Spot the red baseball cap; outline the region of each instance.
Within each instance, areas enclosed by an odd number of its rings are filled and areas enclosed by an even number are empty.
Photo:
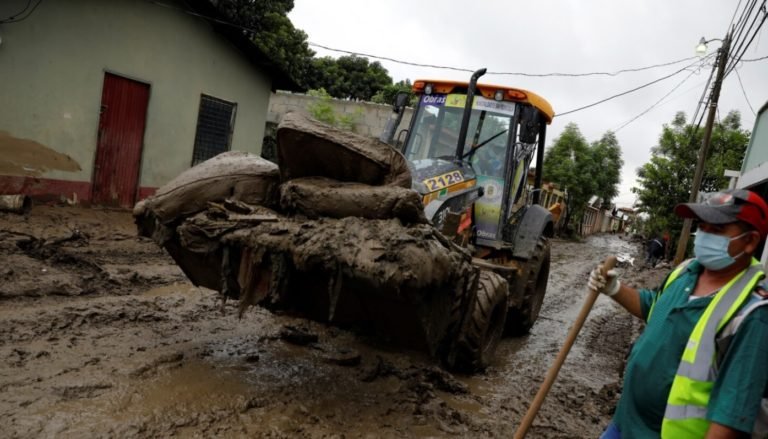
[[[764,239],[768,233],[768,205],[764,199],[752,191],[740,189],[719,192],[710,194],[706,200],[701,203],[683,203],[676,206],[674,211],[679,217],[698,219],[709,224],[725,224],[740,221],[752,225]]]

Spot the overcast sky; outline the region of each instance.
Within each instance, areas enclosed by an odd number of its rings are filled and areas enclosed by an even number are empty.
[[[616,0],[516,1],[395,0],[383,1],[337,0],[296,0],[290,17],[294,25],[307,33],[310,42],[334,48],[425,64],[452,66],[470,69],[485,67],[490,71],[535,73],[608,71],[659,64],[692,56],[700,38],[723,38],[738,3],[734,0],[668,0],[620,1]],[[708,66],[694,74],[656,108],[617,132],[625,161],[617,204],[629,207],[635,199],[629,188],[636,184],[636,168],[649,160],[651,147],[655,146],[664,123],[670,122],[677,111],[685,111],[690,120],[712,67]],[[562,113],[659,78],[687,66],[682,64],[611,77],[563,78],[536,78],[487,74],[480,81],[518,87],[536,92],[549,100],[557,113]],[[568,122],[575,122],[589,142],[596,140],[607,130],[614,130],[650,107],[681,82],[689,73],[684,72],[633,94],[554,120],[548,132],[548,147]],[[746,93],[755,111],[768,101],[768,60],[743,64],[739,69]],[[755,120],[734,73],[724,83],[719,105],[721,117],[733,109],[741,111],[743,126],[751,130]],[[380,61],[394,79],[441,78],[468,80],[469,73],[410,66],[387,61]],[[768,55],[768,28],[766,24],[743,58],[750,59]],[[344,55],[313,47],[319,57]],[[711,42],[708,53],[714,53],[721,43]]]

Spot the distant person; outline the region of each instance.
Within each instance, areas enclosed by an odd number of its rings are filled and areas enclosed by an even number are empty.
[[[590,286],[612,298],[632,314],[646,321],[646,328],[632,348],[625,371],[623,391],[611,423],[600,438],[606,439],[629,438],[707,438],[768,437],[768,311],[768,287],[763,266],[753,256],[768,233],[768,205],[759,195],[746,190],[733,190],[715,194],[705,202],[680,204],[674,209],[677,216],[699,220],[694,246],[695,258],[683,263],[672,271],[657,290],[635,289],[620,282],[614,269],[602,276],[599,266],[590,273]]]
[[[670,260],[670,251],[671,247],[670,243],[671,237],[669,230],[665,230],[662,237],[664,245],[664,260]]]
[[[661,236],[655,235],[655,237],[648,241],[647,245],[646,258],[646,265],[652,268],[654,268],[659,261],[664,258],[665,252],[665,242]]]

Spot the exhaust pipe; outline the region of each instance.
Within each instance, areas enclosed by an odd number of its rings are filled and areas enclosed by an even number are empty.
[[[25,195],[18,194],[14,195],[0,195],[0,211],[5,211],[15,213],[27,213],[31,210],[32,204],[31,199]]]
[[[469,81],[464,110],[459,133],[456,154],[456,160],[458,161],[462,160],[464,153],[464,148],[468,132],[468,128],[472,110],[476,89],[478,79],[485,74],[487,70],[486,68],[482,68],[473,73]]]

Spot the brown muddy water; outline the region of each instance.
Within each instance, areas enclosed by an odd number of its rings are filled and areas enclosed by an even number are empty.
[[[578,242],[555,240],[549,286],[539,321],[528,336],[502,340],[496,363],[484,373],[472,376],[451,375],[421,352],[405,351],[381,339],[253,308],[239,321],[236,302],[221,303],[214,292],[193,287],[165,253],[151,241],[136,237],[129,212],[36,206],[28,216],[0,214],[0,437],[267,437],[272,438],[511,437],[584,302],[588,271],[609,253],[637,254],[639,244],[617,235],[600,235]],[[642,326],[604,297],[600,297],[528,436],[532,438],[595,438],[608,422],[618,397],[625,354]],[[634,285],[658,284],[665,271],[623,267],[623,279]],[[283,336],[287,331],[318,337],[314,343]]]

